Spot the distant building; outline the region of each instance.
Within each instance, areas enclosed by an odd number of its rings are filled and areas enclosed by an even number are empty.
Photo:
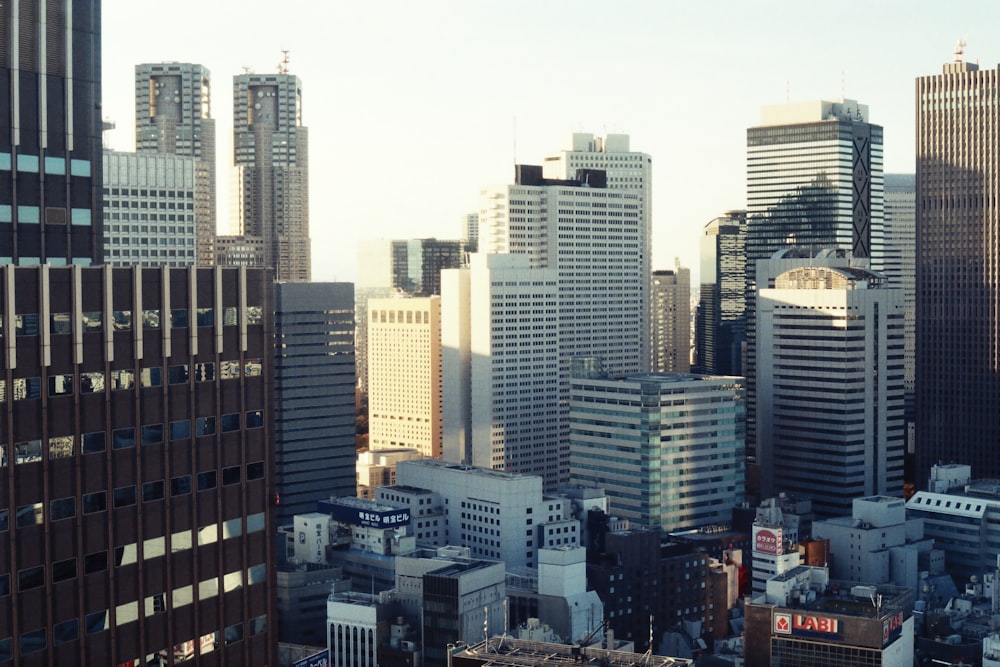
[[[521,667],[526,664],[544,664],[550,667],[599,667],[612,664],[629,665],[645,665],[649,667],[690,667],[695,664],[693,660],[605,649],[596,646],[582,647],[566,644],[554,644],[514,638],[505,634],[462,647],[458,647],[451,654],[450,664],[454,667]]]
[[[752,534],[750,551],[752,567],[752,588],[754,595],[765,592],[767,580],[776,574],[780,574],[803,564],[799,549],[800,540],[811,536],[812,518],[811,501],[794,499],[785,495],[766,499],[756,510],[756,515],[752,525]]]
[[[327,645],[329,652],[329,664],[334,666],[379,667],[379,648],[390,641],[390,623],[396,616],[396,607],[389,593],[379,595],[353,592],[330,594],[326,604],[327,613],[326,622]]]
[[[478,251],[479,223],[479,212],[465,214],[462,218],[462,224],[463,232],[462,239],[466,246],[468,252],[473,253]]]
[[[652,338],[650,344],[653,372],[671,372],[686,373],[690,372],[691,346],[691,325],[690,306],[691,298],[690,269],[680,267],[679,259],[674,270],[658,270],[653,272],[650,293],[651,300],[650,315]]]
[[[773,288],[760,289],[757,301],[757,443],[765,497],[781,490],[811,500],[817,516],[848,516],[853,497],[902,494],[904,442],[903,401],[903,308],[901,291],[887,287],[884,276],[858,267],[814,266],[794,267],[777,276]]]
[[[396,465],[398,461],[403,460],[420,459],[423,455],[417,450],[412,448],[385,448],[377,451],[366,451],[358,452],[356,467],[357,483],[357,494],[359,498],[368,499],[374,499],[376,489],[382,486],[396,485]]]
[[[1000,117],[1000,103],[994,95],[1000,67],[981,70],[977,63],[963,62],[960,49],[954,62],[944,64],[941,73],[916,78],[916,309],[916,439],[917,479],[921,484],[936,462],[967,462],[981,477],[1000,478],[1000,389],[997,348],[1000,343],[1000,310],[996,307],[1000,277],[1000,209],[995,202],[1000,191],[1000,145],[994,137]]]
[[[353,325],[353,285],[349,283],[279,283],[275,284],[275,455],[277,471],[274,487],[279,503],[275,511],[279,524],[291,522],[296,514],[313,511],[317,501],[331,496],[356,495],[354,467],[356,448]]]
[[[709,222],[705,227],[701,242],[701,272],[698,309],[696,314],[694,339],[695,357],[694,371],[700,373],[734,376],[744,376],[742,360],[746,333],[746,259],[745,254],[746,232],[746,211],[732,210]]]
[[[198,224],[196,209],[198,176],[196,159],[192,157],[152,153],[125,153],[108,150],[104,154],[104,261],[111,266],[157,266],[178,267],[195,265],[197,260]]]
[[[911,667],[914,663],[914,646],[913,593],[911,589],[892,586],[831,584],[826,568],[802,566],[768,580],[766,593],[754,598],[745,607],[745,659],[747,665],[821,665],[833,667],[856,667],[860,665],[880,665],[884,667]]]
[[[283,71],[275,74],[243,74],[234,76],[234,163],[237,169],[239,234],[223,242],[217,252],[219,264],[262,265],[273,269],[277,282],[309,282],[311,274],[311,255],[309,230],[308,155],[307,129],[302,124],[302,86],[298,77]]]
[[[440,296],[427,297],[372,299],[368,300],[368,406],[369,448],[374,449],[407,447],[417,449],[424,456],[440,458],[442,454],[441,304]]]
[[[748,461],[764,461],[757,451],[756,324],[756,291],[767,287],[756,282],[756,262],[770,258],[778,251],[795,245],[814,255],[821,249],[837,250],[854,258],[856,264],[877,271],[882,269],[883,239],[883,127],[871,123],[868,106],[851,99],[778,104],[762,107],[760,124],[747,130],[746,292],[747,326],[747,403]]]
[[[194,177],[193,197],[186,199],[184,212],[194,223],[196,242],[190,249],[197,266],[210,266],[216,263],[214,242],[216,234],[216,144],[215,121],[211,116],[211,75],[207,68],[199,64],[170,62],[142,64],[135,66],[135,111],[136,153],[182,156],[192,158]],[[174,212],[167,201],[167,206],[160,206],[156,212],[160,221],[171,222]],[[155,185],[151,180],[136,182],[137,187]],[[144,238],[144,231],[134,234],[136,241]]]
[[[638,374],[619,379],[581,369],[574,373],[571,382],[570,421],[570,466],[573,483],[604,488],[616,513],[640,525],[658,528],[666,532],[730,522],[733,507],[744,499],[744,439],[742,378],[699,376],[671,373]]]
[[[914,174],[885,174],[884,214],[885,240],[884,272],[891,286],[903,290],[904,316],[904,379],[907,422],[912,423],[914,416],[915,386],[915,362],[916,258],[916,186]]]
[[[324,629],[328,611],[327,598],[332,594],[350,591],[350,580],[344,577],[341,568],[318,565],[295,565],[286,564],[279,566],[276,577],[279,642],[318,647],[326,644]]]

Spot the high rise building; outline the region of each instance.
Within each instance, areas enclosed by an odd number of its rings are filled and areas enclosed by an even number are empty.
[[[709,222],[705,227],[701,242],[701,268],[700,299],[695,322],[695,371],[709,374],[743,376],[742,357],[746,334],[746,257],[745,253],[746,233],[746,211],[732,210]]]
[[[731,522],[732,508],[743,501],[745,472],[743,394],[741,378],[700,376],[672,373],[639,374],[617,380],[592,369],[585,371],[581,367],[571,379],[570,418],[570,467],[572,484],[604,488],[616,513],[632,522],[670,532]]]
[[[354,495],[356,491],[354,468],[356,447],[353,283],[276,283],[275,288],[275,422],[276,492],[280,501],[275,512],[279,525],[290,524],[295,514],[313,511],[317,502],[332,496]]]
[[[5,3],[0,9],[0,86],[5,100],[0,106],[0,264],[35,265],[46,262],[53,266],[101,264],[103,257],[101,212],[102,176],[100,18],[100,3],[81,0],[63,0],[50,2]]]
[[[884,199],[884,221],[885,249],[883,270],[891,286],[902,290],[904,298],[904,313],[905,369],[904,378],[906,391],[905,402],[908,423],[912,423],[914,415],[915,382],[916,272],[916,195],[915,174],[885,174]]]
[[[650,296],[652,302],[650,310],[652,338],[650,344],[653,372],[667,372],[686,373],[690,372],[691,344],[691,328],[690,305],[691,300],[690,269],[681,267],[678,259],[674,270],[658,270],[653,272],[651,283]]]
[[[194,158],[160,153],[132,153],[105,151],[103,158],[104,190],[104,244],[105,262],[113,266],[166,266],[175,267],[195,265],[198,234],[196,205],[199,195],[197,187],[197,164]]]
[[[766,498],[779,490],[812,500],[817,516],[850,515],[852,498],[876,495],[901,495],[903,480],[904,427],[903,418],[903,308],[901,291],[887,287],[884,275],[856,267],[808,266],[789,269],[777,276],[774,287],[760,290],[757,303],[758,448],[762,469],[762,491]]]
[[[479,222],[479,212],[472,212],[464,215],[462,219],[462,227],[463,229],[462,240],[465,244],[469,252],[478,252]]]
[[[756,432],[757,400],[755,358],[755,291],[767,286],[755,284],[757,261],[770,258],[776,251],[791,246],[805,247],[811,255],[824,248],[849,252],[858,262],[878,271],[882,268],[883,240],[883,127],[869,123],[868,107],[853,100],[843,99],[767,106],[762,109],[760,125],[747,129],[747,229],[746,233],[747,323],[747,438],[748,462],[758,463]]]
[[[967,463],[982,477],[1000,477],[1000,310],[996,307],[1000,299],[1000,245],[1000,210],[996,201],[1000,185],[1000,148],[995,137],[1000,115],[1000,103],[995,95],[1000,69],[980,70],[977,64],[963,62],[958,50],[955,62],[944,65],[942,73],[916,79],[916,227],[917,231],[916,346],[916,427],[917,479],[923,484],[933,463]]]
[[[471,268],[444,271],[443,276],[441,343],[442,353],[442,387],[449,387],[449,400],[443,402],[443,459],[488,468],[541,476],[548,491],[554,491],[568,481],[569,444],[561,438],[560,415],[563,410],[560,383],[559,298],[558,277],[554,269],[532,269],[525,255],[487,255],[479,253],[471,256]]]
[[[631,264],[637,261],[644,281],[651,275],[652,214],[651,207],[651,156],[645,153],[631,151],[629,134],[609,134],[602,137],[584,133],[572,133],[566,148],[545,158],[543,167],[544,177],[550,179],[576,179],[581,170],[599,170],[605,173],[603,186],[610,190],[624,190],[638,194],[638,207],[633,209],[631,202],[624,209],[637,211],[638,228],[633,227],[634,220],[629,220],[629,234],[635,234],[638,245],[629,244],[626,251],[627,265],[622,267],[623,274],[631,270]],[[647,332],[650,326],[649,302],[645,301],[640,312],[640,331]],[[594,241],[592,257],[605,255],[599,236],[592,239],[581,238],[576,241]],[[634,370],[624,370],[621,372],[643,372],[652,369],[652,359],[648,358]],[[650,356],[648,335],[642,342],[644,355]],[[481,211],[480,224],[490,217]],[[632,290],[630,279],[625,281],[626,290]],[[610,214],[612,225],[615,214],[613,210]],[[567,218],[560,218],[559,223],[565,223]],[[600,203],[596,202],[594,208],[600,208]],[[511,248],[510,252],[522,252]],[[626,218],[637,217],[626,214]]]
[[[221,264],[261,264],[274,270],[276,280],[282,282],[309,282],[311,273],[311,256],[309,230],[308,165],[308,131],[302,124],[302,88],[299,78],[283,71],[276,74],[242,74],[234,77],[234,162],[237,169],[237,191],[240,234],[235,239],[231,237],[220,240],[218,259]]]
[[[440,296],[426,297],[378,299],[369,300],[368,328],[369,410],[369,445],[371,449],[407,447],[416,448],[425,456],[440,458],[442,454],[441,314]]]
[[[200,266],[215,265],[216,207],[216,145],[215,122],[211,115],[211,83],[209,70],[198,63],[165,63],[138,64],[135,68],[135,108],[136,152],[141,154],[152,153],[190,157],[194,159],[195,181],[195,193],[192,210],[196,228],[196,263]],[[137,189],[147,184],[140,181],[133,184]]]

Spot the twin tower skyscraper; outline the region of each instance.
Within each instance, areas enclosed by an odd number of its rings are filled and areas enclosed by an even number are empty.
[[[308,214],[307,130],[302,124],[302,85],[298,77],[288,73],[283,65],[278,73],[263,74],[245,73],[233,77],[234,136],[233,155],[235,168],[234,207],[240,231],[236,236],[218,236],[216,230],[216,126],[211,114],[211,83],[209,70],[202,65],[187,63],[138,64],[135,69],[136,152],[187,156],[195,159],[194,213],[196,237],[196,265],[271,266],[277,281],[306,282],[310,280],[310,248]]]

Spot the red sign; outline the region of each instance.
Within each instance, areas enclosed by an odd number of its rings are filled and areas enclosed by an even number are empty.
[[[839,620],[825,617],[800,614],[793,614],[792,619],[793,623],[792,628],[793,632],[801,633],[839,634]]]
[[[903,616],[902,612],[897,612],[896,614],[886,619],[883,623],[883,643],[886,644],[900,634],[903,623]]]
[[[761,527],[754,527],[753,534],[754,552],[776,555],[782,555],[783,551],[782,544],[782,529],[778,528],[773,530]]]

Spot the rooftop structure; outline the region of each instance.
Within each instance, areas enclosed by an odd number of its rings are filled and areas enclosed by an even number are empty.
[[[694,660],[645,654],[629,653],[592,647],[545,643],[512,638],[506,635],[502,637],[495,637],[470,646],[457,647],[451,652],[449,663],[452,667],[465,667],[488,666],[533,667],[540,664],[553,667],[589,665],[595,667],[604,667],[608,665],[627,667],[689,667],[694,665]]]

